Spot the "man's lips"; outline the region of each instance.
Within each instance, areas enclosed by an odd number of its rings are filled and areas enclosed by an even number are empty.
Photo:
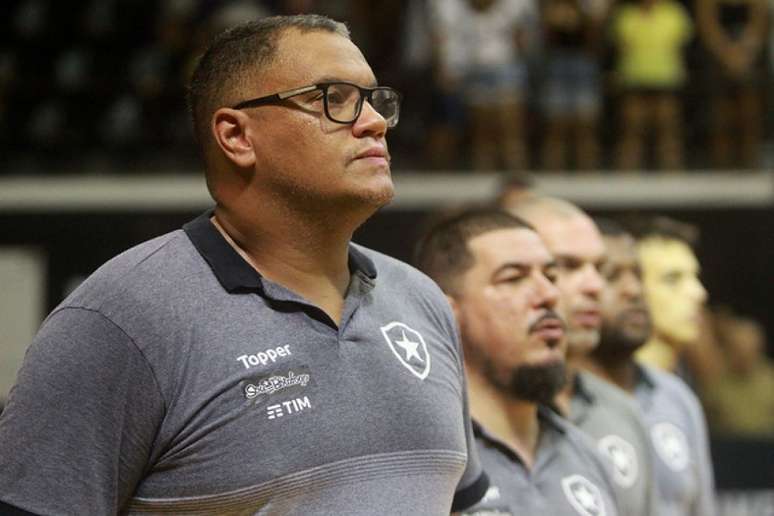
[[[642,325],[646,325],[649,321],[649,317],[648,313],[645,309],[641,308],[633,308],[625,310],[621,314],[621,319],[625,322],[631,324]]]
[[[573,312],[573,322],[581,326],[591,328],[598,328],[601,324],[601,313],[597,310],[590,309],[588,310],[578,310]]]
[[[557,342],[562,339],[565,333],[565,324],[561,319],[552,314],[546,314],[540,318],[533,324],[530,326],[529,333],[537,335],[547,342]]]
[[[360,152],[355,156],[354,160],[365,159],[370,159],[383,160],[389,163],[390,159],[389,154],[385,148],[381,146],[374,146],[366,149]]]

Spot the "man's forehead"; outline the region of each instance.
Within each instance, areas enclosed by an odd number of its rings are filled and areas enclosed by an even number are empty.
[[[552,253],[557,257],[571,257],[576,259],[596,261],[604,257],[605,247],[600,234],[596,227],[588,217],[579,215],[570,217],[546,217],[538,226],[538,231]]]
[[[635,239],[628,235],[618,235],[616,236],[604,236],[603,240],[605,247],[607,258],[611,260],[622,261],[637,261],[637,251]]]
[[[491,266],[496,267],[504,263],[538,264],[543,264],[553,261],[552,256],[537,233],[527,228],[505,228],[491,231],[478,235],[469,240],[468,245],[476,258],[477,262]]]
[[[655,239],[647,239],[639,244],[639,255],[643,265],[646,269],[651,268],[661,270],[687,271],[694,272],[698,271],[699,267],[698,261],[693,252],[687,244],[677,240]]]
[[[308,84],[322,82],[329,80],[344,80],[364,85],[374,84],[376,80],[372,71],[361,51],[351,40],[337,33],[322,30],[302,31],[290,27],[279,38],[276,58],[272,64],[272,72],[277,74],[294,85],[300,83]]]

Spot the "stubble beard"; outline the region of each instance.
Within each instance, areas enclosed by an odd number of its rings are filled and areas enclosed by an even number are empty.
[[[601,331],[600,344],[592,353],[595,358],[605,363],[620,362],[630,360],[636,351],[646,343],[649,337],[650,330],[644,331],[638,335],[626,330],[624,321],[619,318],[613,322],[603,324]]]

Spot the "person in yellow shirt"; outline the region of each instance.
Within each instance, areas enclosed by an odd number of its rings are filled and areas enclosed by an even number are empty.
[[[623,169],[642,168],[645,141],[651,126],[655,129],[656,156],[659,167],[667,169],[678,169],[683,166],[682,129],[682,118],[679,91],[688,77],[682,51],[693,35],[693,23],[686,9],[675,0],[640,0],[621,3],[614,11],[612,17],[612,37],[617,56],[616,78],[622,94],[619,106],[621,128],[617,151],[618,166]]]

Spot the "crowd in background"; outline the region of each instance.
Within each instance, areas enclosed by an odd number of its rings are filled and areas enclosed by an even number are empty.
[[[47,170],[187,170],[198,166],[182,95],[189,71],[211,34],[234,22],[273,14],[319,12],[350,22],[354,39],[363,50],[381,81],[401,89],[405,98],[401,123],[390,139],[397,170],[508,170],[757,169],[772,163],[771,128],[766,127],[767,86],[774,64],[769,24],[773,3],[767,0],[379,0],[104,0],[61,3],[50,0],[14,0],[3,3],[0,30],[0,153],[4,172]]]

